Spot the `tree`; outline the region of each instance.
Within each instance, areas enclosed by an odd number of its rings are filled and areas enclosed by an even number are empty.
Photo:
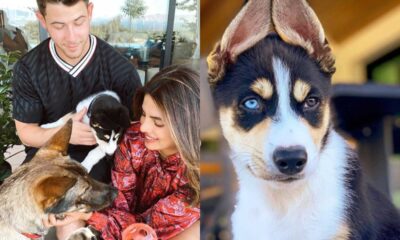
[[[197,0],[180,0],[182,1],[177,1],[176,6],[179,9],[183,10],[192,11],[197,10]]]
[[[139,17],[144,16],[145,13],[147,9],[147,7],[144,3],[143,0],[126,0],[125,3],[125,4],[121,9],[124,15],[126,15],[130,20],[130,24],[132,27],[132,20]]]
[[[109,41],[111,36],[121,32],[128,31],[129,29],[123,27],[121,23],[121,19],[122,17],[121,15],[117,15],[109,21],[105,23],[94,25],[91,26],[91,33],[107,41]]]
[[[185,26],[188,30],[196,35],[197,35],[197,22],[198,18],[196,10],[197,12],[198,8],[197,3],[198,0],[177,0],[176,4],[176,8],[181,10],[190,12],[195,11],[194,17],[190,19],[183,19]]]
[[[198,33],[200,29],[200,26],[198,20],[199,11],[198,6],[198,0],[177,0],[176,4],[176,8],[182,10],[190,12],[195,11],[194,17],[191,19],[183,19],[185,26],[189,31],[189,32],[194,34],[194,36],[196,43],[196,48],[193,57],[195,58],[199,58],[200,50],[200,46],[199,41],[200,43],[199,35]]]

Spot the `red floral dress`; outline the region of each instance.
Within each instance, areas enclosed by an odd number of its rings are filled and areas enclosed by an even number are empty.
[[[190,192],[184,187],[187,183],[187,179],[184,175],[185,165],[179,154],[174,154],[163,160],[160,157],[158,152],[146,149],[144,145],[144,138],[140,131],[140,123],[136,122],[127,130],[115,154],[114,167],[112,171],[112,182],[115,187],[119,189],[119,193],[112,206],[104,211],[98,212],[94,212],[87,223],[99,231],[103,239],[108,240],[121,239],[121,232],[132,223],[141,222],[148,224],[155,230],[159,239],[168,239],[177,235],[197,221],[200,217],[200,210],[198,206],[190,206],[185,200]]]

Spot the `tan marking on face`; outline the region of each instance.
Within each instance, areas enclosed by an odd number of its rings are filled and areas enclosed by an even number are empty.
[[[234,122],[233,117],[234,119],[233,109],[229,108],[220,108],[219,112],[220,114],[220,121],[223,132],[223,134],[231,146],[232,147],[236,146],[239,142],[240,145],[241,140],[242,130],[237,127]]]
[[[350,234],[350,230],[349,226],[345,223],[340,226],[338,231],[336,235],[334,236],[333,240],[346,240],[348,239]]]
[[[268,79],[264,78],[259,78],[250,86],[251,90],[252,90],[263,98],[267,100],[271,98],[273,94],[273,87],[271,83]]]
[[[270,173],[267,167],[266,161],[264,159],[264,148],[263,144],[265,143],[271,122],[271,119],[268,118],[259,123],[247,132],[243,130],[235,124],[234,119],[235,115],[232,108],[221,108],[219,112],[220,112],[220,121],[223,131],[224,135],[232,149],[241,154],[247,155],[251,155],[251,160],[246,163],[253,175],[259,178],[266,179],[271,178]]]
[[[311,86],[303,81],[301,80],[297,80],[295,83],[293,90],[293,94],[296,101],[300,103],[304,101],[309,93],[311,89]]]
[[[315,128],[309,124],[306,120],[302,118],[301,121],[307,127],[310,133],[314,143],[317,147],[319,149],[320,149],[322,144],[322,140],[326,132],[329,125],[330,115],[330,113],[329,104],[324,104],[323,109],[323,113],[322,111],[323,117],[321,127]]]

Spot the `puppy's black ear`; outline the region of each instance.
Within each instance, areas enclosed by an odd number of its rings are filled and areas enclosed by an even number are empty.
[[[76,178],[72,178],[67,176],[48,176],[38,181],[38,182],[32,189],[32,193],[36,202],[40,209],[41,209],[46,213],[61,213],[66,211],[66,204],[62,202],[65,201],[64,197],[70,188],[74,186],[77,180]]]
[[[125,129],[129,127],[130,126],[130,122],[129,111],[125,106],[121,105],[118,110],[119,112],[119,117],[117,119],[118,123],[121,127]]]
[[[213,84],[214,83],[221,79],[225,72],[226,64],[235,62],[238,55],[255,45],[259,41],[265,37],[268,33],[273,31],[273,27],[271,21],[271,0],[249,0],[233,20],[224,32],[221,42],[217,44],[213,51],[207,57],[209,81]]]
[[[276,31],[285,42],[303,47],[319,64],[326,74],[332,75],[335,71],[334,63],[335,61],[330,48],[325,37],[324,31],[315,13],[305,0],[275,0],[272,4],[272,19]]]
[[[100,124],[103,128],[108,129],[117,129],[121,128],[125,129],[129,127],[130,123],[129,111],[126,107],[119,103],[115,106],[113,108],[109,108],[105,110],[97,110],[93,112],[90,121],[93,122]]]

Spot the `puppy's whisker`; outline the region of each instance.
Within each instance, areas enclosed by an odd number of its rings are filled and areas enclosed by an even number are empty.
[[[243,144],[242,142],[243,147],[249,148],[251,151],[255,152],[262,153],[262,151],[254,146],[248,143],[244,142]]]

